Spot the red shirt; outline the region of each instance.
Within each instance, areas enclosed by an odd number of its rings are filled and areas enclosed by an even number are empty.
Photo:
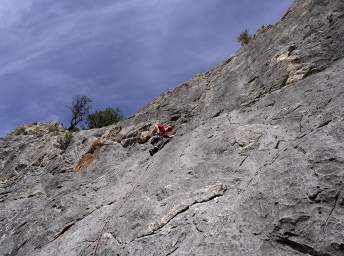
[[[158,133],[162,136],[166,138],[171,138],[174,136],[167,134],[173,129],[173,125],[170,124],[165,128],[163,124],[161,123],[159,123],[154,126],[158,129]]]
[[[155,126],[158,128],[159,132],[159,134],[163,135],[162,136],[166,134],[166,131],[162,123],[159,123]]]

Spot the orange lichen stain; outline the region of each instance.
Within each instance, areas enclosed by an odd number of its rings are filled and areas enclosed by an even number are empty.
[[[90,165],[94,158],[93,153],[99,148],[104,145],[104,142],[100,139],[98,139],[93,142],[92,142],[87,151],[80,159],[77,164],[74,168],[75,171],[79,172],[83,169],[88,167]]]
[[[93,160],[94,159],[93,154],[89,153],[85,153],[87,154],[83,155],[77,164],[74,168],[75,171],[79,172],[83,169],[88,167],[91,163]]]
[[[101,148],[99,147],[103,146],[104,143],[99,139],[98,139],[94,141],[89,147],[87,151],[87,153],[93,154],[94,153],[96,149]]]

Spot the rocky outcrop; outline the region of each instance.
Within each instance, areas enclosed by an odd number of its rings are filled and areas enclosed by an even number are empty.
[[[38,134],[20,131],[0,139],[0,255],[262,255],[266,256],[309,255],[344,255],[344,192],[343,188],[344,176],[344,58],[344,2],[340,0],[297,0],[278,24],[261,28],[249,44],[222,64],[207,72],[198,75],[174,89],[158,97],[132,117],[114,126],[97,129],[73,132],[68,145],[61,150],[60,142],[66,135],[65,130],[47,131]],[[151,158],[148,153],[149,143],[139,143],[156,119],[174,121],[176,125],[176,136],[160,151]],[[76,173],[74,169],[82,157],[90,153],[93,158]]]

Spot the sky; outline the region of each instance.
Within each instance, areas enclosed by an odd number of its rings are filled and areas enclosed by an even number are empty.
[[[66,106],[70,104],[74,95],[85,95],[92,99],[92,110],[99,110],[108,107],[119,107],[126,116],[130,116],[160,94],[191,78],[197,73],[206,71],[227,58],[240,48],[237,38],[241,31],[247,29],[252,33],[265,24],[273,24],[280,19],[292,2],[291,0],[112,0],[0,0],[0,136],[3,136],[20,125],[37,121],[61,121],[67,126],[71,116]]]

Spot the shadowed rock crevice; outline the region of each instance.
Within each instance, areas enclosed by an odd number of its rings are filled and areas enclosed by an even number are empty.
[[[149,231],[145,232],[136,238],[142,238],[154,234],[165,226],[171,221],[175,218],[189,210],[194,205],[208,202],[218,197],[223,196],[227,188],[222,185],[216,185],[214,186],[208,187],[195,193],[195,195],[189,195],[190,199],[188,199],[181,204],[175,206],[164,216],[163,216],[159,222],[153,223],[149,226]]]
[[[55,240],[59,238],[60,237],[71,228],[73,227],[75,223],[71,223],[67,225],[59,232],[59,233],[55,235],[53,240]]]
[[[308,255],[317,256],[334,256],[334,254],[326,253],[324,253],[315,249],[314,248],[307,245],[296,242],[289,239],[287,238],[280,237],[276,238],[276,241],[281,244],[289,247],[297,251]]]

